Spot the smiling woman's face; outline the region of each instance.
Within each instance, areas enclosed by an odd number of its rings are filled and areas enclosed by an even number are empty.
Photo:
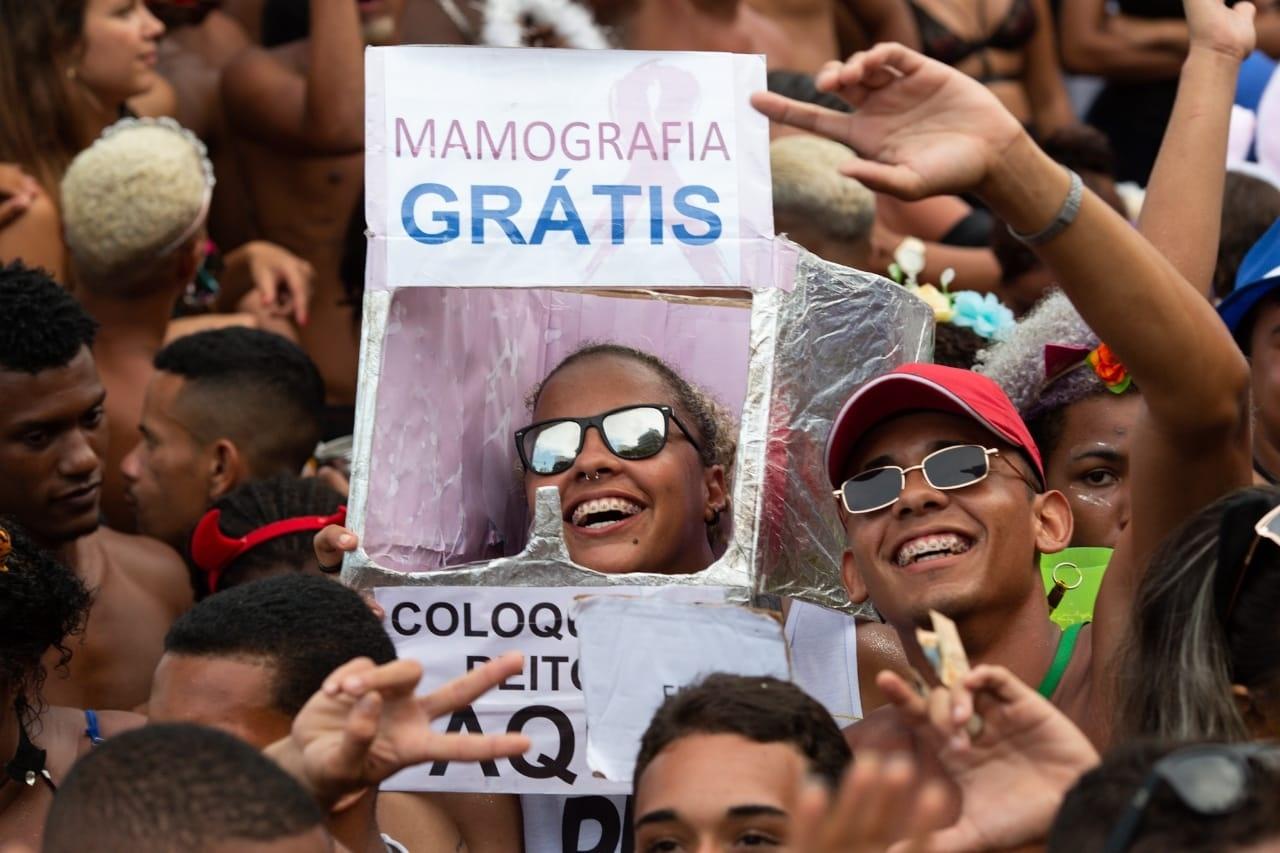
[[[565,540],[572,560],[585,567],[607,573],[650,572],[676,574],[699,572],[715,560],[707,536],[707,522],[726,501],[723,469],[718,466],[704,466],[695,447],[674,423],[669,424],[664,449],[648,459],[626,460],[612,454],[595,428],[588,429],[581,453],[567,470],[547,477],[529,472],[525,475],[526,498],[532,508],[538,487],[558,487],[564,515]],[[671,406],[686,428],[697,430],[690,417],[677,406],[674,394],[661,377],[645,365],[618,355],[603,354],[576,361],[556,372],[543,386],[530,422],[573,417],[589,417],[630,405],[657,404]]]

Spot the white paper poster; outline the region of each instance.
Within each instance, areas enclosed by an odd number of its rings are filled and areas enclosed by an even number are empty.
[[[734,605],[676,603],[658,600],[596,597],[580,600],[576,614],[581,650],[579,673],[586,700],[589,768],[612,780],[630,783],[641,739],[653,716],[667,696],[715,672],[790,679],[788,655],[781,622],[769,614]]]
[[[370,289],[427,285],[490,286],[773,286],[772,218],[767,121],[749,106],[750,93],[766,88],[764,57],[727,54],[403,46],[366,51],[366,172]]]
[[[525,756],[479,763],[437,762],[409,768],[386,782],[386,790],[406,790],[577,795],[629,793],[630,784],[594,777],[587,764],[586,718],[581,685],[577,628],[572,613],[577,596],[660,596],[663,605],[673,602],[724,602],[724,588],[671,586],[667,587],[564,587],[558,588],[410,587],[378,588],[374,594],[386,613],[386,627],[401,657],[417,659],[426,670],[418,692],[428,693],[484,661],[513,650],[525,653],[525,671],[464,710],[436,721],[437,730],[478,733],[515,732],[530,736],[534,746]]]

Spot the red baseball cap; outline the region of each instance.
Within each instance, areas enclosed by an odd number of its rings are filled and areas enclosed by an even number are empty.
[[[914,411],[936,411],[968,417],[977,422],[1003,441],[1022,451],[1033,465],[1042,485],[1045,479],[1042,460],[1038,448],[1010,399],[992,379],[972,371],[928,363],[908,363],[862,385],[846,403],[835,419],[826,450],[827,474],[833,486],[839,489],[850,452],[860,438],[875,425],[896,415]]]

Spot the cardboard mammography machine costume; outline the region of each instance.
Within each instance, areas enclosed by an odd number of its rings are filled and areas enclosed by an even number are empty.
[[[711,669],[778,674],[782,634],[750,619],[707,617],[707,642],[689,634],[688,660],[675,667],[627,655],[627,684],[581,656],[575,614],[585,595],[640,598],[624,619],[587,619],[590,631],[637,630],[644,612],[768,603],[781,594],[848,610],[838,571],[843,536],[820,462],[828,425],[848,392],[863,380],[929,352],[933,316],[925,304],[880,278],[825,263],[772,234],[767,121],[749,108],[749,94],[765,87],[764,58],[716,54],[404,47],[367,52],[367,210],[370,238],[349,524],[361,537],[361,549],[345,561],[344,581],[376,590],[400,653],[423,660],[427,690],[508,649],[525,651],[526,672],[441,726],[464,731],[521,730],[535,741],[527,757],[481,765],[419,766],[394,780],[403,789],[573,794],[628,791],[627,743],[587,744],[582,680],[611,679],[615,685],[594,694],[653,698]],[[544,487],[527,507],[512,435],[530,420],[524,397],[561,359],[588,341],[621,343],[658,355],[740,417],[723,556],[698,574],[606,575],[573,563],[565,546],[558,491]],[[755,670],[721,653],[728,629],[761,644]],[[604,731],[634,735],[635,720],[595,715]],[[591,647],[617,642],[620,635],[596,635]]]

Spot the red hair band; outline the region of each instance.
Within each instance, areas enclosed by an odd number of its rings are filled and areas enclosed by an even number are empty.
[[[216,592],[221,575],[228,565],[243,554],[264,543],[294,533],[318,531],[330,525],[345,523],[347,509],[344,504],[329,516],[302,516],[282,520],[268,524],[238,538],[232,538],[223,533],[219,526],[221,509],[211,509],[203,516],[193,532],[190,543],[190,555],[197,568],[206,574],[210,593]]]

